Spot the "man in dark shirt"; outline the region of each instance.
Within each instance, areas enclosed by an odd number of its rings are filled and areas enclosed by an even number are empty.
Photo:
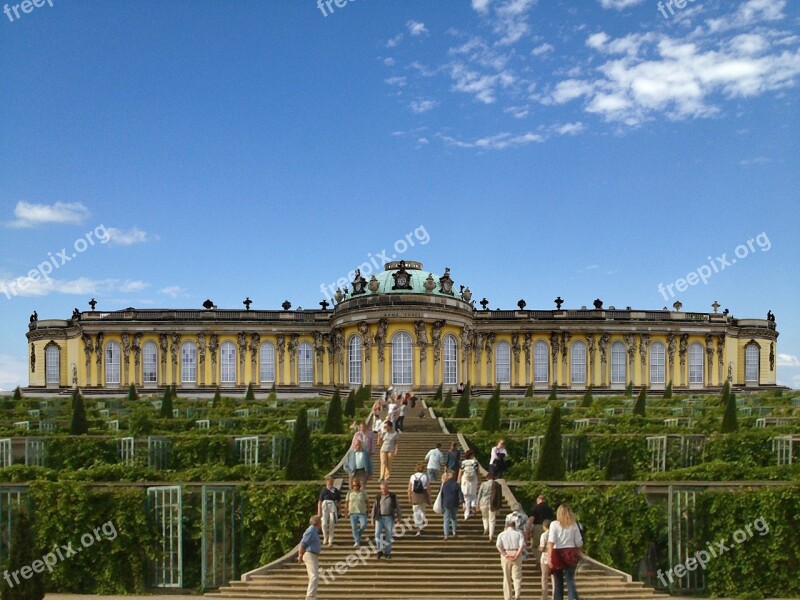
[[[444,475],[440,491],[443,511],[443,531],[445,541],[451,535],[456,538],[457,532],[457,517],[460,506],[464,503],[464,497],[460,487],[458,484],[456,476],[448,473]]]
[[[461,463],[461,454],[457,442],[453,442],[446,456],[446,466],[447,472],[453,475],[457,479]]]
[[[536,499],[536,504],[531,511],[530,517],[533,521],[533,525],[530,536],[532,541],[531,547],[537,549],[538,554],[538,541],[543,531],[543,524],[544,520],[553,521],[556,519],[555,511],[548,505],[544,496],[540,495]]]
[[[396,495],[390,492],[388,483],[383,479],[380,483],[380,492],[377,496],[373,505],[372,517],[372,521],[375,526],[375,539],[378,550],[377,554],[378,558],[384,557],[391,560],[394,524],[401,519],[400,509]]]
[[[321,490],[318,501],[318,515],[321,519],[321,525],[323,536],[323,543],[328,546],[333,546],[335,525],[338,519],[341,496],[339,489],[335,488],[333,478],[327,476],[326,481],[326,486]]]

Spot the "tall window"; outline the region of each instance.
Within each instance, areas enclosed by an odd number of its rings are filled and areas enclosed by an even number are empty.
[[[60,348],[54,344],[50,344],[45,351],[45,361],[46,383],[56,385],[60,384]]]
[[[220,369],[221,367],[220,380],[224,384],[236,383],[236,357],[237,353],[235,343],[228,341],[222,344],[220,348]]]
[[[143,369],[143,383],[157,383],[157,347],[155,343],[151,341],[147,341],[142,347]]]
[[[511,369],[510,346],[508,342],[502,341],[496,344],[495,358],[496,378],[496,383],[501,384],[510,384],[511,380]]]
[[[106,345],[105,352],[105,384],[120,384],[120,350],[119,345],[115,342],[110,342]]]
[[[693,342],[689,348],[689,384],[702,384],[704,380],[704,371],[703,367],[704,359],[704,350],[702,345],[698,342]]]
[[[358,335],[354,335],[350,338],[349,345],[349,384],[362,384],[362,365],[361,361],[362,351],[362,338]]]
[[[650,384],[665,384],[665,346],[660,342],[655,342],[650,347]]]
[[[444,337],[444,358],[443,362],[444,372],[443,383],[446,385],[454,385],[458,383],[458,345],[455,336],[449,334]]]
[[[625,345],[621,342],[617,341],[612,344],[611,349],[611,384],[623,384],[627,383],[627,374],[626,370],[627,366],[626,360],[627,356]]]
[[[759,382],[759,374],[760,348],[754,342],[745,347],[745,382]]]
[[[403,332],[399,332],[392,337],[392,383],[395,385],[409,385],[413,384],[412,347],[412,340],[410,334]]]
[[[266,342],[260,345],[260,382],[265,383],[271,383],[275,381],[275,375],[276,371],[275,366],[275,350],[273,344],[269,342]]]
[[[572,344],[571,351],[571,384],[586,384],[586,361],[587,357],[586,346],[582,341],[577,341]]]
[[[299,383],[313,383],[314,371],[313,348],[309,342],[305,341],[299,344],[298,351],[298,371]]]
[[[545,341],[539,340],[534,345],[534,383],[547,383],[549,380],[549,349],[548,345]]]
[[[195,343],[190,341],[182,343],[181,350],[181,383],[195,383],[197,380],[197,349]]]

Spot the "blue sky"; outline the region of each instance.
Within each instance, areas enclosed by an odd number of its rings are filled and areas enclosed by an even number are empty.
[[[529,308],[552,308],[558,294],[574,309],[601,297],[608,306],[658,309],[679,299],[689,311],[708,311],[714,299],[738,317],[763,317],[773,309],[779,329],[779,381],[800,388],[800,320],[798,296],[800,10],[784,0],[693,1],[681,9],[649,0],[466,0],[449,2],[353,0],[321,10],[313,0],[143,2],[52,0],[27,12],[0,13],[0,166],[0,367],[0,389],[25,383],[27,318],[34,308],[41,318],[63,318],[95,296],[100,310],[136,307],[198,307],[209,297],[221,308],[238,308],[248,295],[256,308],[276,308],[286,299],[303,308],[317,307],[323,288],[372,257],[395,255],[421,261],[438,275],[448,265],[454,280],[503,309],[525,299]],[[10,285],[51,258],[58,267],[12,294]],[[702,280],[678,292],[675,281],[695,271]]]

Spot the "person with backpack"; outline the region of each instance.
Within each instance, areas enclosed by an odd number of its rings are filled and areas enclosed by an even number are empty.
[[[487,479],[481,485],[478,492],[478,506],[482,516],[484,535],[488,535],[489,541],[493,541],[494,539],[496,517],[502,505],[502,487],[495,479],[494,473],[487,473]]]
[[[431,504],[429,486],[429,479],[425,471],[426,464],[421,462],[416,465],[416,471],[410,478],[408,486],[408,499],[412,506],[414,523],[417,530],[415,535],[420,536],[423,529],[427,524],[427,518],[425,514],[425,509],[427,505]]]
[[[477,499],[479,480],[479,463],[474,457],[474,452],[470,449],[465,452],[465,459],[461,464],[459,475],[462,493],[464,497],[464,519],[467,520],[473,510],[477,509]]]

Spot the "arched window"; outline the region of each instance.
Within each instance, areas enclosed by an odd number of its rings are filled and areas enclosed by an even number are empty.
[[[45,362],[46,384],[51,385],[60,385],[60,349],[54,342],[46,347],[45,352]]]
[[[663,343],[659,342],[655,342],[650,347],[650,384],[665,384],[665,347]]]
[[[120,348],[118,344],[112,341],[107,344],[105,350],[105,383],[108,385],[118,385],[120,382]]]
[[[275,382],[275,375],[276,371],[275,364],[275,352],[274,345],[268,341],[260,345],[260,383],[270,383]]]
[[[233,342],[227,341],[220,346],[220,382],[223,384],[229,384],[236,383],[236,358],[237,352],[235,344]]]
[[[510,343],[502,341],[496,344],[495,358],[496,380],[496,384],[510,384],[511,380],[511,374]]]
[[[190,341],[182,343],[181,350],[181,383],[196,383],[197,379],[197,349],[195,343]]]
[[[413,385],[412,349],[412,338],[408,333],[402,332],[397,332],[392,339],[392,381],[393,385]]]
[[[759,377],[760,347],[755,343],[751,343],[745,347],[745,381],[759,383]]]
[[[362,338],[358,335],[354,335],[350,338],[349,345],[349,384],[362,384],[362,365],[361,361],[362,351]]]
[[[458,344],[456,338],[451,334],[444,336],[444,356],[443,363],[444,371],[443,384],[448,385],[454,385],[458,383]]]
[[[704,381],[704,350],[702,344],[695,342],[689,346],[689,384],[702,384]]]
[[[581,341],[576,341],[572,344],[571,351],[571,383],[574,384],[582,385],[586,383],[586,364],[587,360],[586,345]]]
[[[142,347],[143,379],[143,384],[153,383],[153,384],[157,383],[157,345],[151,341],[147,341]]]
[[[545,341],[539,340],[534,345],[534,383],[547,383],[549,380],[549,349],[548,345]]]
[[[627,364],[626,360],[627,356],[625,345],[621,342],[618,341],[611,344],[611,384],[627,384]]]
[[[308,384],[313,383],[314,371],[313,348],[309,342],[303,340],[298,347],[298,373],[299,383],[303,384],[306,383]]]

